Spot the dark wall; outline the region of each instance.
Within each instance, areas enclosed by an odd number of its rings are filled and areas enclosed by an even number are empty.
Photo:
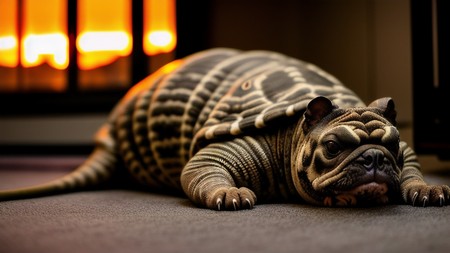
[[[212,1],[198,1],[192,6],[185,3],[178,8],[190,8],[194,11],[184,12],[191,17],[183,17],[179,24],[183,27],[190,26],[190,34],[180,41],[180,52],[185,51],[190,53],[200,49],[214,47],[229,47],[247,50],[258,49],[273,50],[314,63],[334,75],[353,90],[367,103],[381,96],[393,96],[398,105],[400,121],[407,122],[411,120],[410,34],[409,5],[408,0],[298,0],[229,0],[225,1],[216,0]]]

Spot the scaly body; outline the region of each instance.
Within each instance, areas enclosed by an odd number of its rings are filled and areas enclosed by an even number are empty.
[[[36,187],[0,192],[0,199],[9,199],[38,196],[82,189],[107,181],[119,170],[125,168],[136,181],[150,189],[171,192],[184,192],[197,205],[215,209],[240,209],[253,207],[257,199],[264,201],[287,199],[297,199],[320,205],[380,204],[401,199],[410,203],[443,205],[449,203],[450,189],[446,186],[427,186],[423,181],[414,152],[399,140],[395,124],[395,110],[391,99],[379,99],[367,107],[360,99],[336,79],[314,65],[276,53],[263,51],[242,52],[230,49],[215,49],[202,52],[169,64],[133,87],[117,105],[96,137],[96,148],[88,160],[74,172],[59,180]]]

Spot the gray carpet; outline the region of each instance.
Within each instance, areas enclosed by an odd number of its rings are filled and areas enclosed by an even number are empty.
[[[62,252],[66,253],[77,252],[217,252],[364,252],[450,252],[450,207],[438,208],[416,208],[408,206],[398,205],[370,208],[324,208],[295,204],[274,204],[258,205],[252,210],[233,212],[219,212],[196,208],[185,198],[122,190],[110,190],[106,191],[84,192],[26,200],[0,202],[0,253],[17,252]],[[22,168],[13,170],[6,168],[4,164],[0,168],[0,188],[8,188],[42,181],[59,176],[63,171],[49,170],[42,172],[29,171]],[[449,177],[429,176],[432,182],[450,182]]]

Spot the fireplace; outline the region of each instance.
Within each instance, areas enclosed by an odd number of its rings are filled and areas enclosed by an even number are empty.
[[[161,66],[177,57],[192,53],[188,50],[178,49],[178,35],[186,36],[182,29],[192,30],[194,35],[200,14],[192,8],[198,8],[197,4],[189,5],[185,3],[177,4],[175,0],[140,0],[136,1],[118,0],[9,0],[0,2],[0,115],[63,113],[104,112],[109,110],[128,88]],[[192,41],[201,37],[185,39],[187,44],[203,44]],[[195,19],[185,18],[191,15],[198,15]],[[194,47],[190,50],[198,50]]]

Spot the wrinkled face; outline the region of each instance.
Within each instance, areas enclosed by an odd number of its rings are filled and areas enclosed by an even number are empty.
[[[305,140],[300,145],[295,167],[297,175],[296,187],[302,197],[309,202],[330,206],[344,206],[385,204],[399,194],[399,176],[403,159],[399,147],[399,133],[395,127],[374,108],[359,108],[357,109],[337,109],[327,115],[305,135]]]

